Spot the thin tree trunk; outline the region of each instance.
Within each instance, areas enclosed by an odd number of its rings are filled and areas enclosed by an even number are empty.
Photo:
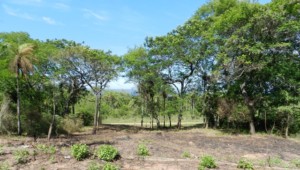
[[[171,129],[172,125],[171,114],[168,114],[169,122],[169,126]]]
[[[100,92],[99,102],[98,111],[98,118],[97,127],[99,127],[99,125],[102,125],[102,121],[101,108],[102,96]]]
[[[20,109],[20,96],[19,81],[19,74],[17,71],[17,90],[16,88],[17,92],[17,113],[18,123],[17,121],[18,129],[18,135],[21,135],[22,133],[21,124]]]
[[[268,133],[267,124],[267,119],[266,110],[264,116],[264,121],[266,133]]]
[[[290,119],[289,121],[290,117],[290,115],[288,112],[287,116],[287,120],[285,130],[285,138],[288,138],[289,130],[289,123]]]
[[[48,133],[48,140],[50,140],[52,132],[53,126],[55,122],[56,107],[55,103],[55,99],[53,96],[53,108],[52,121],[51,121]]]
[[[99,98],[98,94],[95,94],[95,98],[96,98],[95,102],[95,106],[94,121],[94,125],[93,129],[92,134],[96,134],[98,118],[98,114],[99,108],[98,110],[99,105],[98,107],[99,103]]]

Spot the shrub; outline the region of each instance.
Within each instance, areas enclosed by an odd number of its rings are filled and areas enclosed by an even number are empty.
[[[204,170],[206,168],[216,168],[217,166],[213,157],[209,155],[204,156],[202,157],[200,162],[199,167],[198,169],[200,170]]]
[[[90,164],[89,162],[88,169],[89,170],[100,170],[101,168],[99,164],[95,162],[91,162]]]
[[[253,165],[251,162],[243,159],[239,161],[237,167],[238,168],[246,170],[254,170]]]
[[[18,150],[14,151],[13,156],[14,154],[14,157],[17,162],[17,163],[21,164],[26,163],[29,161],[29,155],[30,155],[28,150],[24,149],[20,150]]]
[[[103,170],[118,170],[119,168],[115,165],[111,163],[105,163],[102,169]]]
[[[72,116],[69,116],[65,117],[62,121],[62,129],[66,131],[70,134],[74,132],[80,131],[80,130],[83,126],[83,120],[79,118]]]
[[[9,170],[9,166],[10,167],[8,163],[6,162],[0,162],[0,170]]]
[[[0,145],[0,155],[3,155],[4,153],[3,147],[4,146]]]
[[[185,158],[191,158],[191,154],[187,151],[185,151],[182,153],[182,157]]]
[[[37,147],[37,149],[44,153],[49,154],[55,154],[56,152],[56,147],[52,145],[50,146],[49,146],[42,144],[38,144]]]
[[[103,145],[101,146],[97,149],[96,154],[99,159],[107,161],[111,161],[115,159],[118,154],[118,150],[114,147],[110,145]]]
[[[137,150],[137,154],[140,156],[149,156],[150,154],[149,155],[149,150],[145,144],[139,144]]]
[[[87,157],[89,153],[89,149],[87,145],[85,144],[75,144],[71,146],[71,154],[75,159],[79,161],[82,160]]]

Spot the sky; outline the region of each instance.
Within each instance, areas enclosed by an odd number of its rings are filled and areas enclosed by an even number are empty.
[[[43,40],[50,39],[63,39],[73,40],[77,42],[82,42],[94,49],[101,49],[106,51],[110,50],[113,54],[122,55],[126,53],[128,49],[137,46],[143,45],[144,41],[147,36],[159,36],[164,35],[182,24],[190,18],[198,8],[205,4],[209,0],[0,0],[0,32],[13,32],[21,31],[29,33],[31,38]],[[132,83],[125,83],[123,78],[119,78],[118,80],[114,81],[109,85],[111,89],[119,88],[128,89],[135,87]],[[259,0],[260,3],[267,3],[271,0]]]

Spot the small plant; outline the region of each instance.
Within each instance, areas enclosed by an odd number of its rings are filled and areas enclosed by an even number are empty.
[[[92,163],[89,163],[88,168],[88,170],[100,170],[101,168],[101,167],[98,163],[94,162],[90,162]]]
[[[237,168],[238,168],[246,170],[254,170],[253,164],[249,161],[247,160],[241,159],[238,163]]]
[[[282,162],[282,160],[277,156],[269,156],[267,160],[269,167],[276,166],[276,165],[280,165]]]
[[[102,169],[103,170],[118,170],[119,168],[115,165],[111,163],[105,163]]]
[[[191,156],[190,152],[186,151],[185,150],[182,154],[182,157],[185,158],[191,158]]]
[[[99,159],[107,161],[111,161],[115,159],[116,158],[118,154],[118,150],[114,147],[110,145],[103,145],[101,146],[97,149],[96,154]]]
[[[0,155],[3,155],[4,154],[3,145],[0,145]]]
[[[87,157],[89,153],[89,149],[87,145],[85,144],[75,144],[71,146],[71,154],[75,159],[79,161],[82,160]]]
[[[298,168],[300,168],[300,159],[295,159],[290,162],[293,164]]]
[[[27,163],[29,160],[29,155],[30,155],[28,150],[24,149],[22,150],[17,150],[13,153],[14,157],[17,162],[17,163],[22,164]]]
[[[149,156],[150,154],[149,155],[149,150],[145,144],[139,144],[137,150],[137,154],[140,156]]]
[[[0,162],[0,170],[9,170],[9,164],[6,162]]]
[[[43,153],[50,154],[55,154],[56,152],[56,147],[52,145],[50,146],[49,146],[42,144],[38,144],[37,147],[37,149],[43,152]]]
[[[202,157],[200,162],[199,167],[198,169],[200,170],[204,170],[206,168],[216,168],[217,166],[213,157],[209,155],[204,156]]]

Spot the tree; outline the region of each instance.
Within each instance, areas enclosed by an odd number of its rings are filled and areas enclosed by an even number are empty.
[[[75,75],[90,88],[93,93],[95,97],[95,104],[94,125],[93,134],[95,134],[97,128],[102,122],[100,111],[101,99],[103,90],[105,89],[107,85],[111,80],[117,76],[119,67],[118,66],[120,63],[120,59],[116,56],[112,55],[111,52],[105,52],[101,50],[92,50],[87,47],[79,46],[77,47],[71,47],[64,50],[64,56],[63,60],[65,61],[65,67],[70,70],[72,70],[72,73]]]
[[[18,123],[17,121],[18,127],[18,135],[21,135],[22,131],[21,125],[21,121],[20,114],[21,116],[20,109],[20,84],[19,86],[20,80],[20,76],[24,76],[25,78],[33,72],[34,68],[32,62],[33,58],[34,46],[33,44],[26,43],[19,46],[16,52],[14,60],[12,64],[12,68],[14,72],[16,75],[16,82],[17,102],[17,111]]]

